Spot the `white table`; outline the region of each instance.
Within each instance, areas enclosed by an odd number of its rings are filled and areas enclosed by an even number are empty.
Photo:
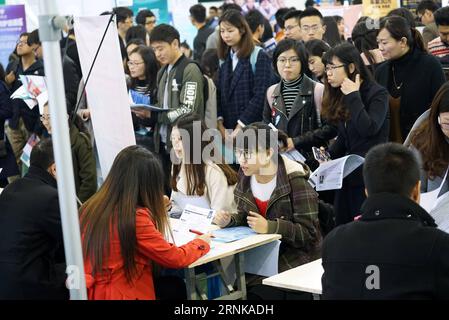
[[[322,294],[322,288],[321,279],[324,272],[322,265],[322,260],[318,259],[309,263],[299,266],[263,280],[263,284],[280,288],[288,289],[312,293],[315,297]]]
[[[205,255],[184,269],[185,274],[188,298],[192,300],[203,299],[208,299],[205,295],[199,295],[197,291],[197,277],[195,271],[196,267],[212,262],[217,272],[208,276],[208,278],[213,277],[218,275],[223,282],[227,294],[216,299],[219,300],[246,299],[246,288],[244,256],[244,252],[249,250],[266,244],[281,239],[281,235],[277,234],[257,234],[237,241],[226,243],[211,242],[212,248],[209,253]],[[237,279],[237,290],[234,290],[233,285],[227,276],[221,265],[219,260],[231,256],[235,256],[234,260]],[[178,222],[174,219],[170,219],[172,226]],[[216,225],[211,225],[211,231],[218,229]]]

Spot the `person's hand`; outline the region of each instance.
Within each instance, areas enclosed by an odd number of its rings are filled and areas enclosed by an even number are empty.
[[[211,241],[212,234],[208,233],[206,234],[200,235],[196,237],[196,239],[200,239],[208,243],[208,245]]]
[[[151,112],[150,110],[142,109],[132,109],[132,112],[139,118],[143,119],[150,118],[151,116]]]
[[[168,212],[170,211],[172,207],[172,203],[169,197],[165,195],[164,194],[163,199],[164,205],[166,209],[167,213]]]
[[[295,149],[295,148],[292,138],[288,138],[287,141],[287,151],[291,151],[291,150]]]
[[[359,91],[360,87],[360,76],[358,73],[356,76],[355,82],[351,81],[349,78],[345,78],[340,88],[344,95],[347,95],[353,92]]]
[[[234,139],[241,130],[243,128],[239,125],[241,124],[237,124],[237,125],[231,135],[231,138]]]
[[[231,221],[231,215],[227,212],[222,210],[218,212],[217,212],[213,220],[213,224],[214,223],[221,228],[223,228],[227,226]]]
[[[9,85],[11,85],[16,79],[15,75],[13,71],[12,71],[7,75],[5,77],[5,82]]]
[[[86,121],[90,119],[90,110],[88,109],[83,109],[85,110],[81,110],[80,115],[83,121]]]
[[[268,231],[268,221],[262,216],[261,215],[251,211],[248,213],[247,220],[248,226],[256,232],[262,234],[266,234]]]

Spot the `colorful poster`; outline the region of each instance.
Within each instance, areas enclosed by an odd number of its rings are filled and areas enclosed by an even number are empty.
[[[6,70],[8,63],[9,56],[14,50],[17,42],[21,33],[26,32],[26,22],[25,9],[24,5],[9,5],[7,6],[0,6],[0,61]]]
[[[386,16],[391,10],[398,8],[398,1],[396,0],[363,0],[362,5],[363,3],[363,15],[374,19]]]
[[[131,8],[134,13],[135,17],[140,10],[148,9],[152,11],[155,15],[157,20],[157,24],[164,23],[170,23],[170,18],[168,10],[167,0],[134,0]]]
[[[354,27],[357,21],[362,15],[362,5],[353,5],[349,6],[323,6],[318,9],[324,16],[331,16],[338,15],[344,17],[345,29],[345,37],[347,38],[351,37],[352,30]]]

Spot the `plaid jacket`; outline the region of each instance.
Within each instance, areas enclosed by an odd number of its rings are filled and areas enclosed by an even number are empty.
[[[234,71],[232,69],[232,60],[230,54],[219,68],[218,75],[217,98],[217,113],[218,117],[223,117],[225,128],[232,129],[236,127],[238,120],[242,121],[245,125],[262,120],[262,116],[266,91],[269,86],[275,83],[274,71],[273,71],[269,57],[261,50],[258,55],[257,61],[255,67],[255,74],[253,74],[249,57],[244,59],[240,59]]]
[[[266,214],[268,222],[268,233],[276,233],[282,235],[279,259],[279,272],[281,272],[320,258],[321,236],[318,217],[318,196],[307,181],[310,171],[306,165],[295,162],[279,155],[276,187],[270,198]],[[229,226],[247,225],[246,214],[250,211],[258,213],[259,211],[251,190],[250,177],[246,177],[240,170],[240,179],[234,193],[238,213],[233,215]]]

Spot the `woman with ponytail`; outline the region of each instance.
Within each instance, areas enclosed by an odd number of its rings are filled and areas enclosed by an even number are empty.
[[[426,52],[422,38],[418,31],[403,17],[393,15],[381,21],[380,28],[377,38],[379,48],[384,58],[388,61],[376,68],[375,77],[378,83],[388,89],[389,95],[390,119],[390,141],[402,142],[407,136],[418,117],[430,107],[433,98],[438,90],[445,81],[445,77],[441,66],[438,60]]]

